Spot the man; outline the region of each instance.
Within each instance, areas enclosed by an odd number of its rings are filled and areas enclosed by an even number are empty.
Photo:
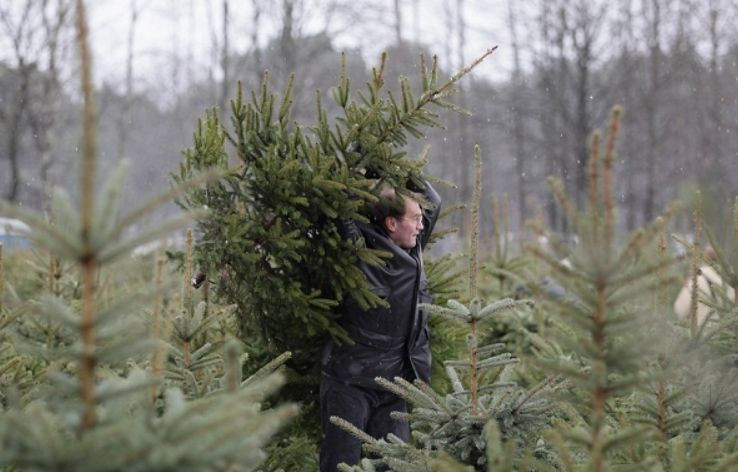
[[[706,322],[713,324],[718,320],[718,315],[712,305],[721,306],[721,296],[719,292],[723,292],[724,298],[731,301],[735,300],[734,289],[724,282],[713,267],[717,262],[717,257],[713,248],[708,245],[704,252],[704,263],[699,267],[696,279],[698,300],[695,316],[695,327],[700,327]],[[690,275],[685,281],[674,303],[674,310],[679,320],[691,324],[692,295],[693,291],[692,277]]]
[[[422,249],[427,243],[440,210],[440,197],[427,181],[419,193],[430,203],[430,208],[422,208],[416,199],[398,196],[390,187],[383,188],[371,224],[346,220],[344,231],[346,237],[362,241],[367,247],[388,252],[393,255],[385,264],[377,266],[359,262],[358,266],[366,276],[372,291],[388,304],[363,311],[353,299],[347,299],[341,308],[341,323],[355,344],[328,342],[323,355],[320,394],[323,441],[320,454],[321,472],[334,472],[341,461],[351,465],[358,463],[361,456],[361,442],[330,422],[330,416],[339,416],[374,437],[381,438],[392,433],[404,440],[409,440],[409,426],[404,422],[390,418],[391,411],[407,411],[404,400],[381,388],[373,379],[380,377],[391,379],[397,376],[430,382],[430,351],[426,311],[418,309],[418,304],[432,302],[422,263]]]

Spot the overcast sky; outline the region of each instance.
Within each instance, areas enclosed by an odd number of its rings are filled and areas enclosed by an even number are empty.
[[[170,75],[161,71],[177,60],[192,60],[195,71],[205,74],[213,56],[213,30],[217,34],[216,41],[220,41],[222,14],[221,0],[107,0],[89,2],[91,30],[95,53],[97,81],[120,87],[124,80],[131,5],[136,4],[141,11],[136,31],[134,50],[134,72],[137,88],[148,88]],[[366,5],[361,14],[365,21],[358,21],[339,12],[327,17],[325,13],[330,0],[303,0],[304,9],[297,14],[306,19],[300,26],[303,35],[327,29],[339,48],[361,48],[367,61],[375,61],[381,51],[394,40],[392,0],[355,0]],[[490,47],[499,44],[495,59],[485,61],[475,74],[497,80],[508,75],[509,56],[506,0],[464,1],[467,34],[464,58],[467,63]],[[456,0],[404,0],[403,19],[406,38],[413,40],[417,37],[443,59],[449,48],[445,44],[448,14],[456,6]],[[229,34],[231,50],[242,53],[251,49],[252,14],[251,1],[231,2]],[[279,0],[273,0],[272,10],[262,16],[263,24],[259,40],[262,46],[277,34]],[[454,67],[458,67],[454,43],[451,48]],[[416,7],[419,15],[413,15]]]

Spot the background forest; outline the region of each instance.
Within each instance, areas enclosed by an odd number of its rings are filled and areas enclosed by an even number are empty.
[[[93,61],[97,66],[95,92],[99,106],[101,168],[110,170],[121,157],[132,159],[132,191],[125,197],[129,206],[163,188],[191,134],[192,124],[205,107],[216,105],[224,113],[240,79],[247,91],[257,86],[267,68],[278,91],[292,71],[296,73],[294,115],[301,123],[313,117],[312,92],[317,88],[327,90],[336,80],[338,51],[347,50],[347,75],[360,83],[383,49],[389,51],[388,76],[417,72],[417,53],[421,50],[438,55],[441,69],[447,76],[493,45],[501,46],[494,61],[487,61],[470,79],[459,85],[458,104],[471,107],[473,115],[443,115],[447,130],[430,130],[427,141],[432,147],[430,174],[443,175],[460,187],[445,194],[446,201],[470,201],[470,149],[476,142],[495,159],[484,171],[488,190],[511,196],[512,230],[542,207],[549,223],[563,231],[565,225],[543,182],[549,174],[562,178],[578,203],[583,197],[588,135],[604,122],[612,105],[621,104],[625,112],[618,175],[619,224],[631,229],[654,217],[658,209],[677,198],[688,200],[697,186],[710,195],[710,201],[728,203],[738,178],[736,151],[738,41],[734,27],[738,10],[731,0],[555,1],[523,2],[495,0],[393,1],[290,0],[241,2],[219,1],[96,2],[90,6]],[[52,181],[67,186],[73,179],[80,132],[79,96],[74,87],[80,66],[73,49],[73,18],[70,0],[17,0],[0,5],[0,191],[6,198],[40,209],[45,189]],[[687,221],[678,219],[680,230],[687,230]],[[172,205],[159,211],[175,211]]]

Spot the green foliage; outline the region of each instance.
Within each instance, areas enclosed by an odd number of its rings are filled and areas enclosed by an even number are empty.
[[[492,249],[483,267],[483,274],[491,277],[491,282],[484,286],[484,294],[489,298],[515,298],[519,289],[526,283],[526,273],[530,262],[524,253],[513,251],[509,230],[510,226],[509,217],[509,200],[506,194],[501,205],[497,197],[493,195],[492,202],[492,218],[493,222]]]
[[[607,457],[627,442],[637,440],[645,432],[634,428],[626,428],[615,432],[608,423],[607,412],[608,404],[615,397],[629,392],[647,379],[642,369],[649,355],[648,346],[652,345],[643,335],[638,307],[631,301],[659,285],[649,279],[665,262],[644,266],[641,262],[641,252],[646,243],[657,235],[657,224],[638,233],[620,248],[615,247],[612,193],[612,177],[613,147],[609,146],[604,159],[599,156],[599,149],[593,149],[591,167],[593,178],[590,190],[590,210],[578,214],[555,182],[554,190],[579,241],[565,262],[557,259],[540,249],[534,249],[534,254],[551,266],[556,281],[569,295],[558,302],[558,314],[569,329],[555,331],[556,341],[572,355],[568,357],[539,361],[548,371],[566,377],[573,387],[581,393],[583,399],[572,403],[584,423],[560,433],[568,442],[586,450],[590,470],[602,470]],[[611,128],[610,143],[614,143],[619,123],[619,111],[615,111]],[[554,234],[548,237],[558,245]],[[600,176],[600,164],[604,169]],[[598,185],[602,178],[602,190]]]
[[[603,159],[600,155],[599,134],[594,135],[590,165],[590,202],[586,211],[577,211],[566,197],[559,183],[553,182],[554,194],[567,216],[578,242],[571,249],[553,234],[547,233],[553,253],[539,247],[531,247],[532,252],[550,268],[551,276],[563,290],[552,298],[556,316],[547,330],[547,339],[531,335],[541,367],[566,378],[568,396],[560,398],[570,405],[546,437],[555,447],[559,462],[564,470],[606,470],[617,467],[645,470],[727,470],[734,466],[735,391],[736,379],[734,360],[720,355],[706,334],[716,327],[705,323],[697,332],[675,324],[666,300],[666,289],[675,279],[666,273],[675,260],[667,255],[664,235],[665,218],[659,218],[621,242],[615,233],[612,169],[620,113],[615,109]]]
[[[381,302],[369,289],[355,262],[380,263],[383,255],[339,234],[340,222],[344,217],[366,222],[379,184],[385,182],[404,192],[409,182],[422,186],[425,155],[410,160],[403,149],[409,138],[420,139],[422,128],[440,126],[435,113],[428,110],[429,106],[455,108],[445,100],[453,84],[482,59],[442,84],[438,83],[436,61],[429,66],[421,55],[421,92],[417,99],[407,78],[400,78],[400,97],[384,91],[384,56],[364,91],[353,94],[341,60],[338,85],[330,92],[340,111],[335,120],[329,120],[319,91],[316,95],[316,123],[310,127],[290,121],[292,80],[288,81],[280,101],[270,92],[267,74],[260,88],[246,99],[240,88],[231,105],[231,128],[229,132],[211,111],[196,129],[193,148],[184,152],[180,172],[172,177],[178,183],[214,167],[226,171],[224,178],[188,193],[179,202],[185,208],[210,208],[210,214],[199,221],[198,261],[206,271],[221,273],[219,286],[227,301],[238,306],[243,339],[261,336],[272,350],[295,350],[294,366],[306,371],[313,367],[326,335],[348,342],[346,334],[335,321],[335,307],[348,295],[365,307]],[[229,166],[228,155],[234,153],[238,164]],[[447,289],[448,280],[439,283],[438,289]]]
[[[3,324],[0,364],[10,380],[0,412],[0,468],[11,470],[45,471],[194,470],[254,470],[264,458],[263,447],[276,430],[297,411],[292,404],[262,410],[261,403],[284,383],[282,375],[258,373],[242,383],[238,347],[226,347],[225,373],[218,389],[197,400],[188,400],[179,385],[166,388],[159,402],[152,392],[162,380],[153,368],[146,370],[147,357],[154,356],[162,346],[139,316],[144,310],[141,305],[166,294],[167,287],[156,282],[144,292],[119,290],[114,297],[108,297],[104,289],[116,262],[127,259],[135,246],[155,240],[189,221],[196,213],[157,223],[136,232],[131,227],[159,205],[198,182],[188,182],[126,214],[119,203],[125,165],[109,176],[101,192],[94,192],[96,161],[94,115],[83,3],[79,1],[77,10],[82,68],[85,119],[84,152],[81,161],[81,197],[77,206],[63,190],[56,190],[52,200],[52,220],[0,200],[0,212],[24,221],[30,229],[26,235],[46,255],[70,265],[80,282],[79,296],[70,296],[50,282],[46,293],[32,301],[22,300],[13,289],[0,291],[0,299],[10,298],[9,309],[3,303],[0,308]],[[28,346],[28,357],[19,356],[14,349]],[[40,364],[43,374],[34,378],[35,366]],[[204,321],[198,325],[202,333],[207,327]],[[197,333],[186,329],[182,332],[191,336]],[[39,333],[55,333],[44,339]],[[15,332],[6,339],[10,327]]]
[[[168,470],[175,466],[193,470],[220,470],[229,464],[237,464],[245,470],[253,469],[265,457],[259,450],[282,422],[296,413],[293,405],[262,411],[256,403],[276,390],[283,381],[279,376],[258,374],[230,393],[224,392],[225,381],[219,383],[221,393],[194,401],[187,401],[183,393],[185,382],[167,387],[161,402],[153,404],[150,391],[158,380],[138,365],[144,365],[156,346],[138,316],[142,305],[165,293],[169,286],[151,286],[145,292],[119,290],[117,296],[105,295],[106,291],[88,292],[80,299],[60,293],[59,297],[48,293],[36,301],[26,302],[11,296],[14,319],[5,329],[4,334],[12,334],[12,344],[26,354],[20,357],[6,344],[3,349],[3,368],[12,375],[2,377],[12,386],[3,392],[17,392],[4,399],[5,407],[0,420],[2,426],[0,463],[29,470]],[[56,256],[76,264],[84,275],[84,260],[97,260],[97,253],[106,254],[109,242],[101,237],[98,247],[90,248],[77,226],[64,236],[71,248],[88,246],[86,251],[57,251],[63,244],[49,235],[44,236],[56,243],[42,246]],[[4,208],[22,218],[33,228],[52,233],[53,227],[41,219],[1,202]],[[93,324],[85,326],[80,313],[91,303],[93,307]],[[97,225],[111,226],[116,223],[102,220],[92,224],[92,234],[100,234]],[[203,332],[210,324],[193,322],[188,325]],[[239,360],[229,375],[241,377],[241,364]],[[30,335],[50,332],[47,326],[53,326],[54,336],[45,338]],[[118,212],[105,214],[109,218],[122,219]],[[94,342],[85,344],[83,336],[91,334]],[[91,365],[90,378],[80,374]],[[100,282],[94,288],[102,289],[106,283]],[[152,238],[158,237],[159,232],[151,231]],[[121,232],[109,236],[119,239]],[[134,235],[131,240],[142,240]]]
[[[451,391],[451,385],[445,374],[445,367],[442,360],[456,357],[465,350],[464,344],[465,330],[457,324],[440,317],[431,317],[428,322],[429,330],[432,334],[431,351],[431,384],[436,391],[445,393]],[[435,260],[431,260],[424,254],[424,268],[435,303],[443,305],[450,299],[459,299],[463,293],[462,282],[465,272],[459,263],[462,255],[446,254]],[[439,219],[449,214],[442,212]]]

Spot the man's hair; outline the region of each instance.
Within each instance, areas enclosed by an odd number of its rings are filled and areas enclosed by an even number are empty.
[[[374,205],[372,209],[372,216],[375,223],[384,226],[384,219],[389,216],[398,218],[404,215],[405,211],[405,197],[401,195],[388,185],[384,185],[379,191],[379,199]]]

